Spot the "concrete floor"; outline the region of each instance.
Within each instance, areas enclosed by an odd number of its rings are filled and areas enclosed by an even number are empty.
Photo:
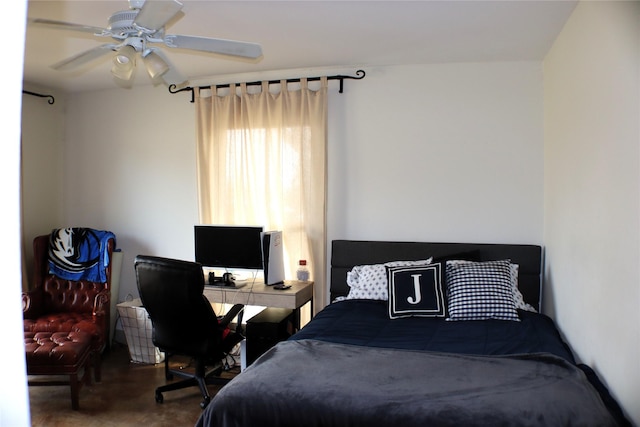
[[[70,391],[68,386],[30,386],[29,391],[32,426],[56,427],[129,426],[161,427],[194,426],[201,412],[200,403],[202,399],[197,387],[163,393],[164,401],[161,405],[155,402],[155,388],[166,383],[163,364],[150,365],[131,363],[126,345],[116,344],[103,355],[102,382],[83,386],[80,392],[80,409],[76,411],[71,409]],[[210,385],[209,392],[213,398],[220,386]],[[239,372],[239,368],[235,368],[222,375],[231,377]],[[176,359],[176,363],[186,367],[189,363],[189,359]]]

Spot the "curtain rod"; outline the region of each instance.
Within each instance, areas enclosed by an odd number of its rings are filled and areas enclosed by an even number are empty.
[[[326,76],[327,80],[339,80],[340,83],[339,88],[339,93],[343,93],[343,81],[346,79],[352,79],[359,80],[364,78],[366,74],[364,70],[356,70],[356,76],[342,75]],[[189,91],[191,92],[191,103],[194,103],[195,97],[195,89],[192,87],[187,87],[176,90],[176,84],[171,84],[168,89],[170,93],[175,94],[180,92]],[[262,81],[245,82],[246,86],[253,86],[262,85]],[[289,83],[301,82],[301,78],[292,78],[290,79],[282,79]],[[323,77],[307,77],[306,81],[318,81]],[[217,88],[226,88],[230,87],[230,84],[219,84],[214,86]],[[282,80],[268,80],[267,84],[276,84],[281,83]],[[199,86],[199,89],[207,89],[214,85],[209,86]],[[238,86],[240,83],[236,83]]]
[[[53,96],[51,95],[46,94],[42,94],[26,90],[22,90],[22,93],[43,98],[48,98],[47,102],[50,104],[54,104],[55,100]]]

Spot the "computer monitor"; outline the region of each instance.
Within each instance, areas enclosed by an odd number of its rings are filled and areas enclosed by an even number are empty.
[[[206,225],[194,225],[195,261],[206,267],[232,269],[263,269],[261,241],[261,233],[264,228],[257,226]]]

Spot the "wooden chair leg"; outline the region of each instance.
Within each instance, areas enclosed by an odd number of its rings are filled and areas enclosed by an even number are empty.
[[[71,394],[72,408],[74,410],[79,410],[79,398],[80,382],[78,381],[78,377],[77,373],[70,375],[70,382],[69,380]]]
[[[93,365],[95,380],[97,383],[101,382],[101,355],[99,352],[95,352],[92,357],[92,363],[89,365]]]
[[[92,385],[92,377],[91,372],[92,364],[90,359],[85,363],[84,368],[83,376],[80,381],[84,383],[84,384],[88,386]]]

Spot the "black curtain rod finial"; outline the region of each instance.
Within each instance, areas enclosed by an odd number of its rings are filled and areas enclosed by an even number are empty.
[[[356,71],[356,76],[336,76],[334,77],[340,80],[339,93],[343,93],[343,83],[344,79],[351,79],[360,80],[364,78],[366,74],[364,70],[360,69]]]
[[[191,101],[189,102],[194,103],[195,101],[195,92],[194,88],[190,87],[186,87],[179,89],[177,89],[177,85],[173,84],[172,84],[168,86],[168,89],[169,93],[174,94],[179,93],[185,91],[190,91],[191,93]]]
[[[48,98],[47,101],[49,105],[54,104],[55,100],[55,98],[51,95],[46,94],[42,94],[26,90],[22,90],[23,94],[26,94],[43,98]]]

